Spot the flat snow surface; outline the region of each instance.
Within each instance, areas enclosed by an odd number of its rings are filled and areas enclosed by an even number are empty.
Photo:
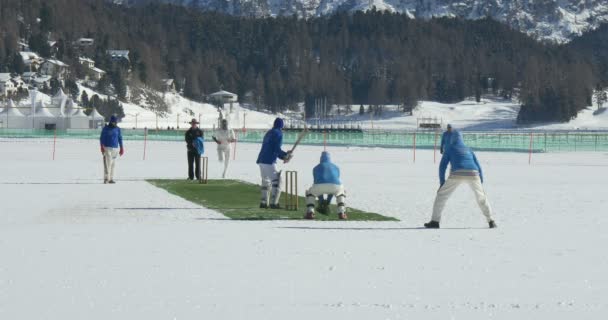
[[[58,140],[55,161],[51,161],[52,141],[0,140],[0,319],[426,319],[601,319],[608,310],[608,259],[604,246],[608,243],[606,182],[608,178],[608,153],[533,154],[531,166],[525,153],[477,153],[486,174],[486,186],[499,228],[489,231],[467,187],[457,190],[445,209],[441,230],[419,229],[429,218],[438,181],[432,151],[418,151],[415,164],[411,149],[330,148],[333,158],[341,167],[350,205],[400,218],[402,222],[234,221],[147,184],[144,178],[186,178],[184,143],[149,142],[146,161],[142,161],[142,142],[126,142],[126,155],[117,161],[115,186],[101,184],[101,157],[96,140]],[[230,177],[257,182],[259,173],[255,161],[259,145],[238,144],[236,161],[231,164]],[[292,163],[281,168],[299,170],[301,194],[311,180],[310,172],[322,148],[300,146]],[[213,146],[207,145],[211,178],[219,177],[220,169]]]

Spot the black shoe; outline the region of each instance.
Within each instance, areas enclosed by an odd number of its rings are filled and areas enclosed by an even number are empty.
[[[194,179],[190,177],[188,178],[187,179],[187,180],[192,181]]]
[[[439,222],[435,221],[431,221],[429,222],[424,224],[425,229],[426,228],[430,228],[433,229],[440,228]]]
[[[493,221],[489,221],[489,228],[497,228],[497,226],[495,222]]]
[[[114,184],[117,183],[113,180],[109,180],[108,183],[110,184]]]
[[[280,205],[281,204],[271,204],[270,207],[270,209],[282,209]]]
[[[259,208],[263,209],[267,209],[268,207],[269,206],[265,203],[260,203],[260,204]]]

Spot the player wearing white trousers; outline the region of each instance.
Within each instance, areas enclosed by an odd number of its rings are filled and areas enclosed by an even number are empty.
[[[220,162],[224,162],[224,169],[222,174],[222,178],[225,178],[230,160],[231,151],[230,144],[236,141],[234,131],[228,128],[228,122],[225,118],[221,122],[221,128],[217,130],[213,136],[213,140],[217,143],[217,147],[218,159]]]
[[[448,199],[460,184],[467,184],[473,190],[477,203],[488,222],[493,221],[491,207],[488,201],[479,176],[477,175],[458,175],[452,174],[440,188],[437,193],[433,206],[432,221],[440,222],[442,212]]]
[[[116,159],[118,157],[119,153],[119,148],[104,147],[103,157],[104,165],[104,181],[113,181],[114,171]]]
[[[276,164],[266,164],[260,163],[259,166],[262,179],[261,186],[261,203],[272,205],[278,205],[281,192],[281,172],[276,170]]]
[[[345,198],[346,198],[345,191],[343,185],[334,184],[328,183],[324,183],[320,184],[316,184],[306,191],[306,200],[308,209],[308,213],[314,213],[314,208],[316,201],[319,196],[327,195],[331,195],[336,197],[338,208],[338,214],[342,215],[346,213],[346,209]]]

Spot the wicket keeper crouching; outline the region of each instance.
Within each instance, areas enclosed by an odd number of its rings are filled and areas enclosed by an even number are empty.
[[[320,163],[313,169],[314,185],[306,191],[307,211],[305,217],[307,219],[314,219],[315,215],[315,204],[317,197],[319,200],[319,206],[320,210],[327,211],[329,210],[329,205],[333,197],[335,196],[337,200],[339,219],[347,219],[345,199],[346,198],[344,188],[340,180],[340,170],[335,164],[331,162],[329,152],[323,152],[321,156]],[[325,194],[328,195],[327,199],[323,199]]]

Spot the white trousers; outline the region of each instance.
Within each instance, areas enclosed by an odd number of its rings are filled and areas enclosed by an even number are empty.
[[[104,147],[103,159],[104,161],[104,180],[113,180],[114,171],[116,159],[118,156],[119,152],[119,148],[116,148]]]
[[[306,199],[308,210],[307,208],[308,212],[314,212],[314,208],[317,198],[322,195],[332,195],[336,197],[338,208],[338,214],[345,213],[346,209],[345,198],[346,198],[345,191],[343,185],[331,184],[316,184],[306,191]]]
[[[477,176],[457,176],[451,175],[446,181],[442,187],[438,190],[433,207],[432,221],[440,222],[442,212],[448,199],[460,184],[468,184],[474,193],[476,198],[477,203],[488,222],[493,220],[492,215],[491,208],[479,177]]]
[[[231,149],[228,144],[228,148],[221,145],[219,145],[217,149],[218,159],[220,162],[224,162],[224,169],[222,174],[222,178],[225,178],[230,160],[231,150]]]
[[[276,164],[259,164],[261,176],[261,203],[268,204],[278,204],[281,192],[281,172],[276,170]]]

